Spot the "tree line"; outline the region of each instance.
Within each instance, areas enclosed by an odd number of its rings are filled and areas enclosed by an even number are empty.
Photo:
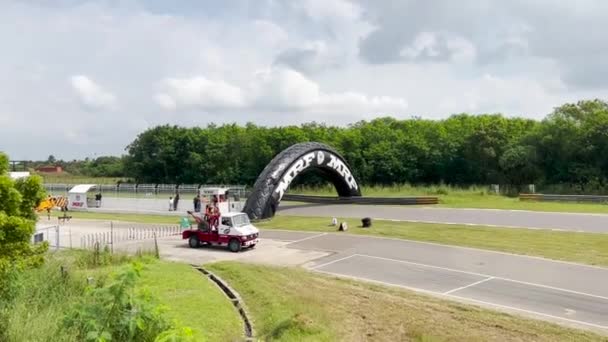
[[[232,124],[219,125],[211,124],[205,127],[157,126],[141,133],[126,147],[127,155],[121,160],[125,175],[145,183],[199,183],[252,184],[265,166],[277,153],[296,143],[308,141],[324,142],[337,149],[347,160],[360,183],[389,185],[398,183],[470,185],[475,184],[503,184],[518,188],[527,184],[548,185],[558,184],[584,192],[603,191],[608,181],[608,161],[605,157],[608,150],[608,103],[600,100],[590,100],[562,105],[541,120],[509,117],[499,114],[471,115],[466,113],[453,115],[444,120],[430,120],[418,118],[399,120],[389,117],[357,122],[346,127],[329,126],[313,122],[297,126],[263,127],[250,123],[243,126]],[[321,181],[315,174],[303,178],[312,182]]]

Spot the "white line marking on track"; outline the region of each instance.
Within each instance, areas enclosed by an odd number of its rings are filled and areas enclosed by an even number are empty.
[[[461,296],[450,294],[442,294],[444,293],[434,291],[387,282],[379,281],[366,278],[341,274],[318,270],[314,270],[314,272],[324,273],[328,275],[341,277],[350,279],[360,281],[395,287],[435,296],[444,297],[478,303],[483,305],[497,307],[510,310],[523,312],[529,314],[550,318],[556,320],[560,320],[581,325],[583,325],[604,330],[608,330],[608,326],[605,326],[589,322],[575,320],[543,313],[525,309],[518,308],[506,305],[499,304],[483,301]]]
[[[322,233],[304,238],[298,240],[292,241],[286,244],[287,245],[297,243],[308,240],[319,237],[329,234],[327,233]]]
[[[479,223],[457,222],[442,221],[424,220],[400,219],[392,219],[377,217],[379,218],[374,218],[375,220],[396,222],[405,222],[418,223],[435,224],[454,225],[469,226],[486,227],[501,228],[518,229],[541,230],[553,231],[572,232],[582,233],[601,234],[606,234],[605,232],[601,232],[591,231],[576,229],[567,229],[544,227],[521,226],[513,225],[505,225],[489,224]]]
[[[488,253],[505,255],[520,258],[525,258],[537,260],[545,262],[558,263],[580,267],[589,268],[606,271],[608,271],[607,267],[585,264],[574,262],[544,258],[544,257],[506,252],[480,248],[461,246],[424,241],[401,238],[388,237],[382,236],[371,236],[369,235],[365,236],[347,233],[346,236],[362,239],[374,239],[396,241],[408,243],[421,244],[436,246],[453,249],[461,249],[473,251],[481,253]],[[282,229],[264,229],[270,231],[295,232],[307,232],[305,231],[298,231]],[[344,236],[344,233],[336,233],[330,232],[326,235]]]
[[[486,278],[489,277],[493,277],[494,279],[526,285],[543,288],[585,296],[606,300],[608,301],[608,297],[604,296],[586,293],[573,290],[566,289],[545,285],[516,280],[502,277],[479,273],[460,270],[444,267],[425,264],[407,261],[403,260],[380,257],[362,254],[353,254],[355,255],[364,257],[396,262],[418,266],[422,267],[431,268],[460,273],[465,274],[474,275]]]
[[[315,270],[319,268],[327,266],[338,262],[343,261],[356,256],[356,254],[351,254],[351,255],[341,258],[335,260],[319,265],[311,267],[310,269]]]
[[[499,304],[488,302],[460,296],[449,294],[448,293],[447,297],[457,298],[474,302],[486,305],[498,307],[510,310],[518,311],[530,314],[542,316],[550,318],[588,326],[605,330],[608,330],[608,326],[605,326],[589,322],[582,321],[570,319],[562,317],[525,309]]]
[[[478,281],[468,285],[453,289],[443,293],[445,295],[451,294],[451,293],[468,288],[491,280],[496,278],[494,277],[488,277],[488,278]]]
[[[423,220],[398,219],[376,218],[373,219],[382,221],[403,222],[419,223],[430,224],[455,225],[465,226],[486,227],[501,228],[518,229],[541,230],[553,230],[550,228],[533,227],[525,226],[499,225],[491,224],[476,223],[458,222]],[[564,230],[562,231],[579,232],[576,230]],[[595,232],[587,232],[590,233],[597,233]]]

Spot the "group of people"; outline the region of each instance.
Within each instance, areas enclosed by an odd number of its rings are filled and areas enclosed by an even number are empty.
[[[213,231],[217,231],[217,230],[219,226],[219,219],[221,215],[218,207],[214,205],[206,205],[204,220],[206,220],[209,225],[210,229]]]
[[[200,212],[202,207],[202,204],[201,195],[196,195],[193,200],[193,204],[194,212]],[[213,206],[216,207],[218,202],[224,202],[224,198],[220,194],[219,199],[217,195],[213,195],[212,200]],[[209,207],[208,204],[207,207]]]

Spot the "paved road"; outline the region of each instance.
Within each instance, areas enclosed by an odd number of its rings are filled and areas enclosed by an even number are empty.
[[[367,216],[378,219],[386,219],[425,222],[484,225],[506,227],[549,229],[601,233],[608,233],[608,214],[593,214],[559,213],[482,209],[465,209],[393,206],[332,205],[290,205],[286,203],[278,208],[281,215],[318,216],[360,218]],[[132,198],[110,198],[104,199],[102,208],[90,209],[90,211],[124,213],[141,213],[167,215],[186,216],[186,210],[190,209],[191,203],[185,200],[180,202],[180,210],[176,212],[169,212],[164,199]]]
[[[558,213],[481,209],[422,208],[387,206],[339,205],[301,205],[278,208],[281,215],[304,216],[317,216],[355,218],[362,218],[367,216],[371,218],[438,223],[487,225],[491,226],[563,230],[570,231],[601,233],[608,233],[608,215],[598,214]]]
[[[328,252],[333,254],[314,261],[309,267],[317,271],[404,287],[440,296],[559,322],[564,324],[596,330],[608,335],[608,269],[489,251],[400,240],[363,237],[330,233],[294,233],[283,231],[263,231],[260,238],[288,241],[287,248]]]

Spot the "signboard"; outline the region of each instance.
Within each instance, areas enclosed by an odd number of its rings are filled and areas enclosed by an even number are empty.
[[[358,186],[352,173],[348,167],[344,163],[341,159],[332,153],[325,151],[314,151],[304,155],[295,161],[283,176],[276,187],[274,192],[278,195],[278,200],[279,202],[293,180],[304,170],[311,167],[331,168],[337,172],[343,179],[350,189],[357,190]],[[272,176],[274,178],[278,177],[278,173],[284,169],[284,167],[280,167]]]

